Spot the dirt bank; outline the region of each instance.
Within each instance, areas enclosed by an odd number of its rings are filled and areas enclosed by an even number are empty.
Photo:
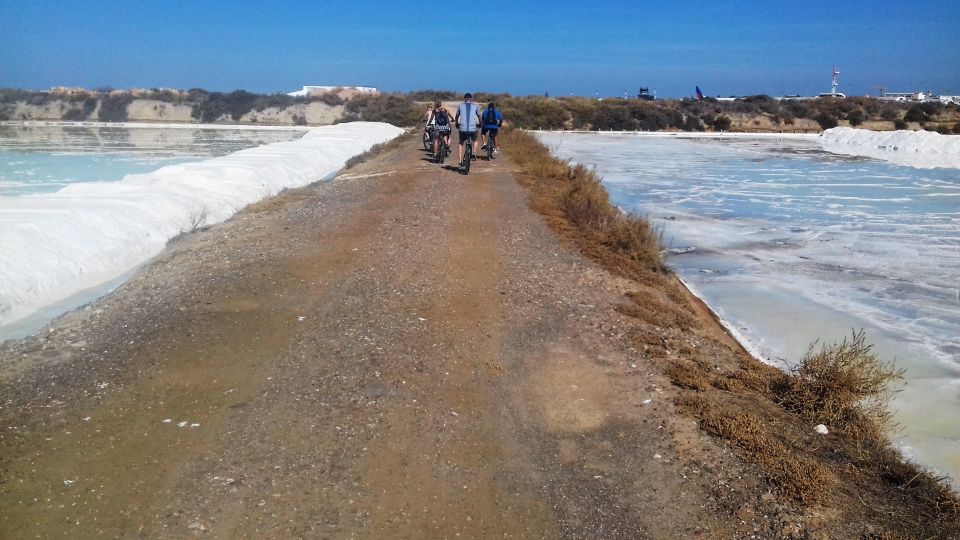
[[[662,358],[638,346],[637,333],[646,329],[631,300],[651,293],[650,286],[609,272],[557,235],[528,205],[511,161],[478,162],[468,177],[427,162],[414,134],[329,182],[291,191],[247,209],[225,224],[175,240],[164,253],[116,293],[65,319],[37,338],[0,347],[0,534],[4,538],[126,536],[450,538],[454,537],[705,538],[817,536],[858,537],[866,524],[845,522],[833,507],[802,507],[725,444],[699,430],[695,419],[673,406],[678,392],[664,373]],[[683,334],[687,342],[668,347],[681,354],[698,347],[719,355],[733,349],[721,334]],[[681,317],[687,327],[709,323],[703,311]]]

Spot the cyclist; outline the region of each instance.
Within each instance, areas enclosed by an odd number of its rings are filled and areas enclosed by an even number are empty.
[[[459,160],[462,168],[464,165],[464,144],[468,141],[473,144],[473,159],[476,159],[477,145],[477,127],[480,121],[480,112],[476,104],[472,102],[472,94],[467,92],[464,96],[464,101],[458,107],[455,119],[455,123],[459,131]]]
[[[434,155],[437,155],[439,148],[439,144],[444,144],[449,148],[451,129],[451,117],[450,112],[443,107],[441,101],[437,100],[430,112],[427,126],[431,126],[434,131],[433,138],[434,143],[433,147],[434,151]]]
[[[481,135],[483,142],[482,149],[486,149],[488,144],[492,144],[495,152],[499,151],[497,144],[497,139],[498,131],[503,122],[501,114],[495,107],[494,103],[490,102],[487,107],[482,116],[482,122]]]
[[[432,141],[433,133],[433,127],[432,120],[433,106],[428,106],[428,107],[424,115],[422,116],[421,121],[426,123],[425,128],[425,133]]]

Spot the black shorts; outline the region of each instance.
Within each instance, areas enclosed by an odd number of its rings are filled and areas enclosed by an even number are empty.
[[[491,137],[495,138],[498,134],[498,129],[500,128],[492,127],[494,128],[483,127],[481,131],[481,134],[486,135],[489,133],[490,137]]]
[[[471,142],[475,141],[477,137],[477,131],[459,131],[459,142],[462,143],[468,140]]]

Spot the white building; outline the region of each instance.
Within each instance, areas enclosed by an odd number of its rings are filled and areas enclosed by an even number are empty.
[[[335,93],[339,94],[344,93],[351,95],[362,94],[375,94],[380,93],[376,87],[356,86],[322,86],[311,85],[307,86],[303,86],[302,90],[297,91],[286,94],[295,97],[306,97],[331,93]]]

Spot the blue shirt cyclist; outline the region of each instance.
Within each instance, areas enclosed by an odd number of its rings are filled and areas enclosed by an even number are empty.
[[[481,122],[482,127],[481,134],[483,141],[483,145],[481,148],[486,149],[488,144],[492,144],[495,152],[499,151],[497,134],[503,122],[501,113],[496,109],[494,103],[490,102],[482,113]]]

